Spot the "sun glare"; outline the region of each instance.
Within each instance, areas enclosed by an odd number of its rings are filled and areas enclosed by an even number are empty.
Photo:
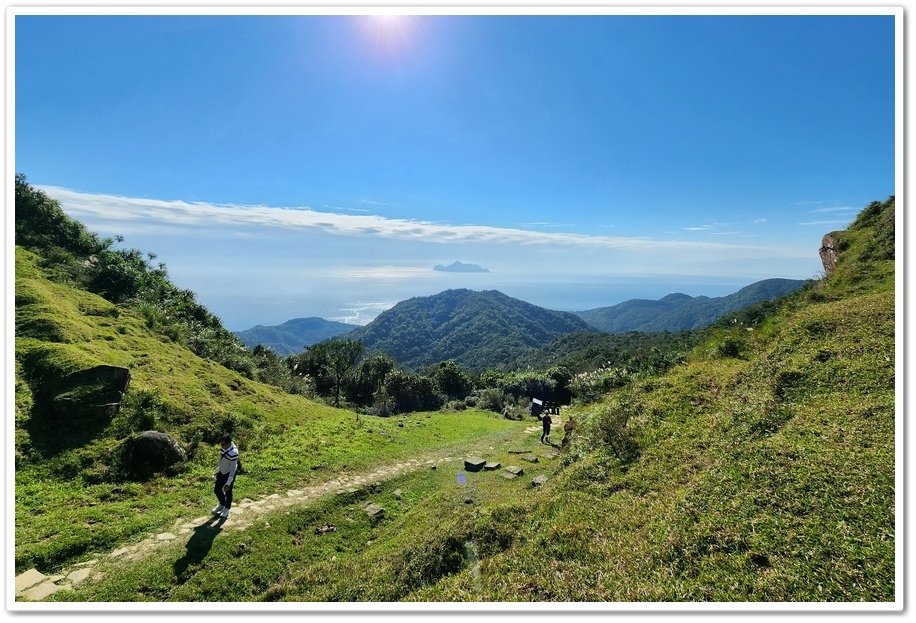
[[[384,50],[393,51],[401,49],[408,43],[414,24],[414,17],[396,14],[377,14],[364,16],[361,20],[361,28],[365,37],[373,47]]]

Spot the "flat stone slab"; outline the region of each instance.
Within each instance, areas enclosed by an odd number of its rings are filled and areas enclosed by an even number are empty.
[[[47,581],[32,587],[20,594],[23,596],[33,600],[41,600],[57,592],[63,588],[50,581]]]
[[[384,515],[384,509],[376,504],[373,503],[366,506],[364,510],[371,520],[374,522],[378,521],[382,519]]]
[[[539,475],[532,480],[532,486],[534,487],[538,487],[542,485],[547,482],[547,477],[544,475]]]
[[[93,559],[78,563],[75,565],[76,567],[89,566],[97,564],[100,561],[97,559]]]
[[[46,580],[47,577],[36,569],[32,568],[16,577],[15,582],[15,590],[18,593],[28,588],[36,585]]]
[[[77,584],[85,580],[90,576],[93,571],[89,568],[84,568],[71,572],[65,579],[72,584]]]
[[[159,541],[168,541],[173,540],[177,538],[175,534],[166,532],[168,533],[161,533],[156,535],[156,539]]]
[[[469,457],[464,459],[464,466],[466,471],[476,472],[482,470],[486,462],[483,458],[477,457]]]
[[[531,454],[528,455],[524,457],[524,459],[529,462],[534,463],[538,463],[539,461],[538,456]]]
[[[128,547],[123,547],[125,548],[120,548],[114,551],[109,554],[109,557],[113,557],[112,558],[121,556],[131,551],[132,550]]]
[[[495,470],[501,467],[501,463],[497,462],[487,462],[484,466],[484,470],[486,470],[490,471]]]
[[[503,471],[502,476],[508,479],[515,478],[522,475],[524,471],[521,467],[515,466],[509,466]]]

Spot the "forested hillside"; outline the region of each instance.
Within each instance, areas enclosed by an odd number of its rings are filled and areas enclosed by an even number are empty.
[[[780,279],[767,279],[749,285],[730,295],[712,298],[703,296],[693,297],[679,293],[670,294],[658,300],[633,299],[613,306],[598,308],[574,313],[594,328],[611,333],[640,332],[687,331],[706,327],[725,315],[757,303],[778,298],[792,293],[804,286],[807,282],[802,280]]]
[[[367,349],[387,353],[403,364],[414,368],[452,359],[477,373],[488,368],[505,370],[514,368],[520,356],[532,352],[558,336],[588,329],[584,321],[569,313],[548,310],[508,296],[498,291],[474,291],[463,289],[446,291],[433,296],[413,298],[399,303],[381,314],[369,324],[349,334],[348,338],[361,340]]]
[[[292,355],[300,352],[305,348],[322,341],[343,335],[357,328],[356,325],[327,320],[315,317],[293,319],[276,326],[270,326],[258,325],[246,330],[235,332],[236,336],[249,348],[253,348],[259,345],[268,348],[281,355]]]

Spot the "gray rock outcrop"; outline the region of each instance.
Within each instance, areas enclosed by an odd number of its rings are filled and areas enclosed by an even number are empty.
[[[58,419],[84,417],[110,419],[118,412],[122,398],[128,387],[130,380],[130,371],[126,367],[106,365],[99,365],[72,374],[60,380],[57,385],[57,393],[51,400],[51,414]]]
[[[825,272],[829,275],[833,273],[836,267],[839,252],[838,243],[833,233],[829,233],[823,236],[819,253]]]

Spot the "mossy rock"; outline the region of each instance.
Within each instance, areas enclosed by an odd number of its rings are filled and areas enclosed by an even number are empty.
[[[177,464],[187,460],[187,453],[178,441],[167,433],[156,431],[145,431],[130,437],[123,442],[119,449],[121,473],[127,479],[146,479],[157,473],[165,472]]]

